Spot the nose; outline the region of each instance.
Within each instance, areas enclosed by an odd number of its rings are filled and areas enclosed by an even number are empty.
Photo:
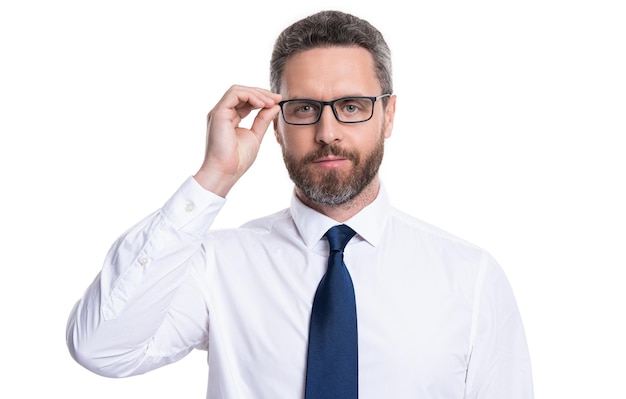
[[[331,144],[332,142],[341,140],[341,132],[340,123],[335,116],[331,106],[329,104],[325,104],[322,108],[320,118],[316,126],[316,141],[321,144]]]

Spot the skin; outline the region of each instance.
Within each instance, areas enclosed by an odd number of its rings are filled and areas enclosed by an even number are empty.
[[[369,121],[356,124],[344,124],[337,121],[329,107],[324,107],[320,120],[316,125],[296,126],[286,124],[279,114],[278,102],[283,99],[306,98],[328,101],[347,96],[376,96],[382,94],[380,85],[375,74],[372,56],[367,50],[357,47],[332,47],[311,49],[292,56],[285,65],[280,95],[264,89],[233,85],[209,113],[207,120],[207,142],[204,162],[194,177],[205,189],[224,197],[255,160],[264,134],[272,121],[277,142],[281,145],[283,152],[296,162],[325,146],[332,145],[348,151],[358,152],[363,158],[372,152],[380,142],[391,135],[395,110],[396,96],[391,96],[384,111],[381,100],[375,103],[374,115]],[[377,173],[373,180],[353,199],[340,205],[327,205],[311,201],[296,187],[296,194],[303,203],[338,222],[343,222],[357,213],[375,199],[381,186]],[[326,155],[306,164],[308,171],[315,181],[322,180],[327,172],[333,170],[343,179],[349,179],[355,168],[352,160],[340,156]],[[249,130],[238,126],[241,120],[256,108],[258,112]]]

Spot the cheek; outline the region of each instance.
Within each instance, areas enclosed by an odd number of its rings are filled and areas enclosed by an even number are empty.
[[[359,141],[356,145],[360,148],[368,151],[378,146],[380,142],[384,140],[387,136],[387,130],[384,126],[380,125],[375,128],[375,130],[371,131],[366,135],[362,135],[358,136]]]
[[[311,137],[312,133],[303,130],[306,129],[298,129],[298,131],[293,131],[279,125],[275,132],[276,139],[283,149],[285,151],[296,156],[307,153],[307,152],[311,151],[315,144],[314,138]]]
[[[292,138],[284,137],[281,145],[282,149],[285,153],[290,155],[293,159],[300,159],[309,152],[312,151],[312,148],[303,144],[300,140],[295,140]]]

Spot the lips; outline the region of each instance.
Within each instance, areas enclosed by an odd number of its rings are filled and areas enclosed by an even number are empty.
[[[348,159],[344,157],[334,156],[328,156],[326,157],[322,157],[312,162],[316,163],[329,162],[346,160]]]
[[[318,166],[331,169],[340,167],[350,160],[344,157],[334,156],[327,156],[325,157],[319,158],[313,161],[312,163]]]
[[[358,154],[344,149],[335,145],[329,145],[320,148],[302,158],[301,163],[303,165],[314,165],[317,167],[328,168],[332,169],[343,165],[347,162],[351,162],[356,166],[358,163]]]

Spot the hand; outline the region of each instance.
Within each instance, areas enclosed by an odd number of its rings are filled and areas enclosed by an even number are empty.
[[[204,161],[201,167],[194,177],[204,188],[218,195],[224,197],[241,176],[245,173],[255,160],[263,137],[273,119],[281,109],[277,103],[281,100],[281,96],[264,89],[235,85],[228,90],[207,116],[207,128],[206,149]],[[259,109],[249,130],[240,126],[241,121],[253,111]]]

